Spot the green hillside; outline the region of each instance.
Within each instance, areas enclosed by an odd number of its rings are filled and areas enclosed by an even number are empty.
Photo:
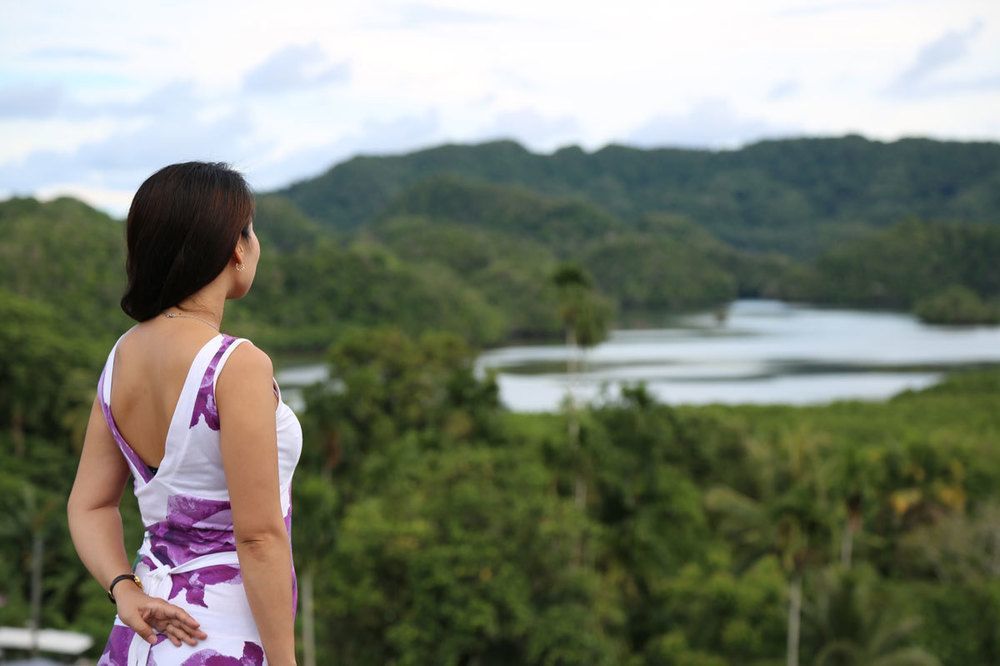
[[[532,155],[512,142],[438,148],[402,156],[352,159],[317,179],[258,197],[256,225],[263,246],[256,281],[248,297],[227,304],[225,329],[252,339],[282,361],[299,352],[323,361],[332,380],[303,389],[303,451],[296,474],[294,552],[302,592],[298,626],[315,617],[317,663],[779,666],[798,654],[802,664],[932,664],[955,666],[1000,663],[1000,568],[996,559],[1000,504],[1000,370],[954,372],[941,384],[879,402],[850,400],[815,406],[760,405],[679,407],[658,403],[643,385],[625,386],[617,401],[558,413],[518,414],[502,408],[495,374],[473,371],[482,347],[525,339],[562,342],[562,312],[589,312],[565,285],[591,281],[616,308],[617,324],[692,308],[723,306],[736,296],[764,296],[845,306],[909,309],[930,322],[994,322],[1000,314],[1000,234],[996,145],[905,140],[889,144],[850,138],[757,143],[740,151],[643,151],[614,145],[591,154],[570,147],[550,156]],[[41,624],[91,634],[98,653],[114,611],[72,547],[64,511],[105,353],[130,322],[117,305],[124,285],[123,224],[74,199],[0,201],[0,616],[0,625],[25,626],[31,616],[31,564],[41,564]],[[138,544],[143,529],[132,497],[121,501],[126,546]]]
[[[318,177],[259,197],[256,224],[263,248],[257,283],[249,296],[227,308],[227,321],[276,351],[316,353],[353,326],[392,321],[414,336],[434,326],[460,334],[476,345],[490,346],[518,340],[557,340],[561,334],[552,275],[560,261],[581,264],[614,307],[618,321],[656,322],[658,314],[722,306],[737,297],[766,297],[840,305],[911,310],[927,321],[946,323],[991,322],[1000,317],[1000,224],[1000,145],[910,139],[886,143],[850,136],[842,138],[765,141],[736,151],[642,150],[613,145],[589,154],[573,146],[548,155],[532,154],[512,141],[443,146],[399,156],[353,158]],[[132,323],[117,307],[124,286],[123,223],[65,196],[47,203],[20,197],[0,203],[0,289],[41,302],[82,329],[101,336],[122,330]]]
[[[555,294],[545,281],[559,260],[579,261],[592,274],[599,289],[614,299],[622,311],[673,311],[723,304],[742,294],[759,295],[775,292],[774,279],[762,279],[761,273],[776,275],[789,262],[732,248],[686,218],[660,213],[643,214],[630,225],[582,199],[539,195],[520,185],[497,185],[451,175],[431,176],[408,187],[393,198],[375,220],[358,227],[359,233],[372,234],[404,259],[420,264],[435,262],[454,270],[457,279],[469,282],[515,318],[510,332],[517,337],[536,337],[554,329]]]
[[[833,304],[907,310],[914,309],[927,320],[954,323],[969,321],[994,321],[1000,318],[1000,225],[975,224],[948,222],[932,223],[911,218],[881,230],[871,232],[860,238],[827,251],[796,280],[786,280],[787,297]]]
[[[431,176],[400,192],[387,205],[379,217],[403,214],[421,215],[438,220],[452,220],[470,226],[493,230],[522,238],[534,240],[549,247],[558,255],[565,258],[574,256],[585,243],[629,229],[621,220],[580,198],[561,198],[542,196],[520,185],[500,186],[453,176]]]
[[[264,196],[259,203],[258,221],[263,249],[253,289],[246,298],[227,304],[226,325],[274,351],[321,351],[350,326],[392,321],[414,335],[432,326],[459,332],[477,344],[496,343],[506,335],[505,315],[480,292],[443,267],[403,262],[382,244],[361,238],[344,239],[316,225],[286,200]],[[112,339],[134,323],[118,306],[125,286],[123,224],[75,199],[63,198],[44,203],[31,198],[14,198],[0,203],[0,290],[41,305],[63,325],[81,334]]]
[[[65,196],[43,204],[32,198],[15,197],[0,203],[0,288],[19,296],[48,304],[64,322],[72,322],[74,329],[92,334],[124,330],[130,321],[118,306],[125,284],[124,261],[125,257],[123,224],[75,199]]]
[[[479,292],[486,302],[504,314],[506,322],[506,336],[510,339],[552,338],[559,330],[556,293],[549,282],[549,275],[558,262],[554,253],[538,242],[515,235],[450,220],[444,220],[414,215],[399,215],[385,218],[365,230],[407,263],[424,268],[433,266],[449,273],[453,281],[463,283]]]
[[[839,240],[855,237],[867,227],[882,227],[909,216],[994,223],[1000,210],[1000,144],[907,139],[887,143],[852,135],[840,138],[811,138],[765,141],[732,151],[633,148],[612,144],[590,154],[571,146],[548,155],[534,154],[511,140],[468,145],[450,144],[397,156],[359,156],[337,165],[320,176],[296,183],[276,192],[294,201],[303,211],[328,227],[349,231],[376,217],[404,189],[433,175],[449,174],[501,184],[520,185],[549,196],[583,198],[632,224],[642,213],[654,211],[682,214],[738,248],[776,250],[799,257],[814,256]]]

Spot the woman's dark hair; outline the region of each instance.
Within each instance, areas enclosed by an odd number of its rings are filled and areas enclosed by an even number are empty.
[[[125,313],[139,322],[153,318],[168,307],[174,306],[215,279],[226,266],[240,237],[250,238],[249,226],[255,212],[255,202],[252,190],[242,175],[227,164],[193,161],[166,166],[147,178],[138,189],[129,208],[126,226],[127,259],[126,264],[127,286],[120,303]]]

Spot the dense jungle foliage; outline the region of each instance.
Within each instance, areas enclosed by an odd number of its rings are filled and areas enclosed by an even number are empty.
[[[500,407],[495,379],[473,373],[473,360],[482,348],[518,340],[566,341],[567,293],[551,276],[570,261],[592,277],[595,300],[570,305],[624,320],[657,324],[656,316],[758,296],[841,306],[903,309],[941,323],[996,322],[1000,311],[1000,145],[910,139],[887,144],[854,137],[761,142],[738,151],[638,150],[614,145],[590,154],[572,146],[545,157],[508,142],[436,148],[398,157],[357,157],[312,180],[259,196],[255,225],[263,248],[254,288],[246,298],[227,304],[224,329],[252,339],[282,362],[300,355],[328,363],[332,382],[305,390],[303,457],[295,477],[294,554],[301,581],[313,589],[318,664],[522,664],[777,665],[795,653],[803,664],[1000,664],[1000,370],[958,372],[936,387],[878,403],[844,401],[817,407],[674,407],[657,403],[640,384],[612,403],[571,413],[515,414]],[[64,512],[101,366],[114,340],[132,323],[117,306],[124,284],[123,224],[74,199],[0,201],[0,625],[23,626],[29,617],[32,550],[43,543],[42,623],[90,633],[102,648],[114,611],[73,552]],[[128,549],[137,547],[142,533],[134,500],[127,491],[122,502]]]
[[[389,320],[415,336],[429,326],[458,333],[473,344],[486,347],[517,340],[559,340],[555,292],[546,278],[560,261],[577,261],[591,274],[623,322],[638,314],[721,307],[736,297],[764,297],[840,306],[904,309],[937,323],[990,323],[1000,318],[1000,197],[1000,145],[912,140],[884,144],[853,137],[767,141],[736,151],[637,150],[611,146],[589,155],[573,148],[538,156],[511,142],[439,147],[401,156],[353,158],[317,178],[259,197],[255,225],[264,247],[253,293],[229,308],[230,321],[275,352],[318,355],[341,334],[344,322],[375,324]],[[29,197],[0,202],[0,287],[51,304],[92,333],[121,331],[128,322],[116,307],[123,285],[123,224],[69,197],[43,204]],[[780,196],[759,183],[782,183]]]
[[[325,355],[340,391],[320,384],[308,390],[302,419],[306,440],[295,482],[294,551],[299,577],[313,586],[319,664],[785,664],[789,622],[798,617],[802,664],[990,664],[1000,659],[1000,446],[1000,371],[965,372],[930,390],[906,393],[884,403],[844,401],[821,407],[672,407],[657,403],[638,385],[616,402],[580,411],[578,443],[569,444],[566,414],[517,415],[500,408],[493,376],[474,377],[472,348],[451,332],[428,332],[414,339],[395,326],[354,326]],[[104,350],[111,340],[86,345],[67,322],[44,307],[3,291],[0,351],[0,531],[0,625],[23,625],[29,614],[31,548],[36,537],[44,543],[43,625],[86,631],[102,646],[113,616],[103,592],[79,563],[68,536],[64,511]],[[129,549],[142,539],[135,501],[127,492],[122,504]]]
[[[445,145],[397,156],[360,156],[336,165],[320,176],[290,185],[279,191],[312,218],[333,229],[348,230],[363,225],[430,176],[446,174],[499,185],[526,187],[548,197],[587,202],[631,224],[644,213],[665,211],[688,217],[722,240],[740,249],[776,250],[798,257],[815,256],[838,240],[849,238],[868,227],[884,227],[906,217],[995,223],[1000,203],[1000,145],[992,142],[944,142],[913,138],[886,143],[854,135],[838,138],[810,138],[761,141],[738,150],[640,149],[612,144],[590,153],[571,145],[549,155],[533,154],[514,141],[497,141],[474,145]],[[407,200],[420,202],[420,195]]]

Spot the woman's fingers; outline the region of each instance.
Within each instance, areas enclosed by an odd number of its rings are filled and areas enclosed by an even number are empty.
[[[186,625],[171,620],[166,623],[163,631],[174,637],[191,645],[195,645],[198,639],[205,636],[197,636],[188,629]]]
[[[185,623],[175,619],[160,619],[153,622],[153,624],[159,632],[175,636],[193,645],[199,640],[207,639],[207,634],[203,631],[199,629],[193,629]]]
[[[119,615],[122,621],[149,643],[155,645],[158,641],[158,634],[162,634],[178,647],[184,643],[194,646],[198,641],[207,638],[207,634],[201,630],[198,622],[183,609],[161,598],[155,597],[147,597],[134,606],[120,606]]]
[[[155,632],[164,633],[175,646],[180,646],[181,641],[195,646],[198,640],[207,639],[207,634],[199,628],[199,623],[183,609],[160,598],[152,597],[142,610],[141,614],[147,622],[155,628],[156,632],[151,629],[149,633],[155,638]]]
[[[153,627],[148,624],[146,620],[150,619],[148,615],[143,609],[139,609],[139,612],[135,615],[129,614],[128,618],[123,617],[122,620],[127,624],[138,634],[145,640],[151,644],[155,644],[156,640],[156,632]]]
[[[171,629],[173,628],[169,628],[165,631],[160,630],[160,633],[166,634],[171,643],[176,647],[179,647],[181,644],[181,640],[174,634],[174,630]]]
[[[178,646],[183,642],[193,646],[197,644],[197,640],[181,627],[174,623],[170,623],[165,627],[165,632],[173,643]]]
[[[155,610],[157,616],[163,619],[170,619],[179,621],[194,629],[200,626],[196,620],[181,608],[161,599],[155,599],[154,603],[151,607]]]

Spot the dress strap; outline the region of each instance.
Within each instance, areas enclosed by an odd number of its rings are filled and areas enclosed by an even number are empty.
[[[105,421],[111,433],[113,438],[130,468],[134,479],[140,479],[147,484],[152,478],[155,472],[145,464],[120,433],[111,411],[110,403],[111,397],[111,380],[116,352],[120,342],[137,327],[137,323],[121,335],[112,347],[100,376],[97,389],[99,401]]]
[[[220,427],[215,398],[215,389],[218,376],[229,357],[239,344],[248,340],[244,338],[239,338],[226,334],[222,334],[222,340],[216,352],[209,362],[201,379],[190,421],[189,427],[193,429],[204,417],[204,422],[210,429],[218,431]]]
[[[146,465],[130,445],[126,442],[118,429],[110,409],[110,384],[104,380],[110,373],[110,366],[105,366],[99,380],[98,389],[103,416],[113,438],[128,464],[135,479],[140,479],[147,484],[153,477],[155,472]]]
[[[108,356],[104,367],[104,371],[111,372],[113,367],[118,346],[122,340],[139,325],[136,324],[122,334],[116,341],[112,347]],[[102,401],[106,403],[110,403],[111,391],[111,384],[110,379],[103,383],[101,394]],[[104,372],[101,374],[103,379]]]

